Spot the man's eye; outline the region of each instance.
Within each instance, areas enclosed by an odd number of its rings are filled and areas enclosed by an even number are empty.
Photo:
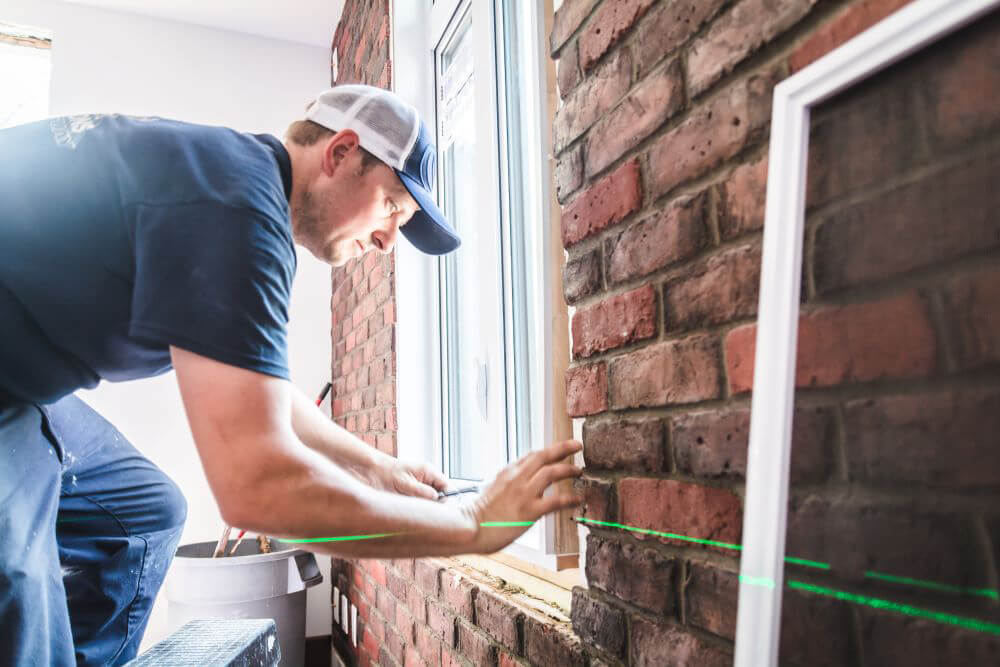
[[[398,212],[399,208],[398,207],[394,201],[388,198],[387,203],[391,213],[395,214],[394,213]]]

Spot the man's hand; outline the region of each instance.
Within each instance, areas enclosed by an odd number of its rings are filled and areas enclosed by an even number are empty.
[[[581,469],[562,460],[580,451],[583,445],[577,441],[570,440],[550,445],[542,450],[527,454],[501,471],[490,485],[485,488],[481,496],[469,508],[478,529],[474,543],[475,553],[491,553],[499,550],[511,543],[528,529],[529,525],[515,526],[491,525],[518,522],[533,522],[548,513],[579,505],[581,500],[574,494],[554,494],[542,496],[552,483],[581,475]]]
[[[438,492],[445,490],[447,483],[445,477],[426,463],[413,463],[401,461],[390,457],[381,458],[370,470],[369,475],[373,487],[404,495],[413,496],[435,500],[438,496]]]

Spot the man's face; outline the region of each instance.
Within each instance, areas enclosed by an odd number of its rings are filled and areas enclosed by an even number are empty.
[[[339,133],[317,148],[313,158],[321,160],[320,167],[292,208],[292,218],[295,240],[323,261],[338,266],[373,249],[387,254],[393,249],[399,230],[419,208],[394,171],[380,160],[365,166],[357,142],[357,135],[350,131]]]

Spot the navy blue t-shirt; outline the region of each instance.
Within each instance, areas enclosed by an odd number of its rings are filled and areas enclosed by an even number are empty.
[[[120,381],[162,374],[170,369],[169,344],[230,364],[287,379],[286,329],[290,291],[297,261],[288,217],[292,170],[287,152],[275,137],[159,119],[106,114],[55,118],[0,131],[0,392],[35,403],[49,403],[80,388],[93,387],[102,379]]]

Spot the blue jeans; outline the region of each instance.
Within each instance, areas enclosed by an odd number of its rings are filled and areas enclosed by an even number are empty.
[[[0,399],[0,665],[104,665],[125,663],[136,655],[156,595],[175,552],[186,515],[186,503],[180,491],[167,476],[142,456],[114,427],[75,396],[68,396],[46,407]]]

